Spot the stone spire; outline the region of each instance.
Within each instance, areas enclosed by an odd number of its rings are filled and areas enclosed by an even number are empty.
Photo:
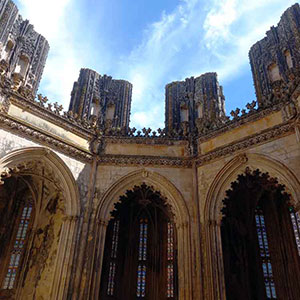
[[[118,127],[128,129],[129,125],[130,111],[131,107],[132,87],[131,83],[123,80],[116,80],[109,76],[105,75],[101,76],[95,71],[88,69],[81,69],[78,81],[74,83],[73,89],[71,95],[71,100],[69,110],[76,114],[81,118],[87,117],[94,120],[99,128],[106,127]]]
[[[15,89],[25,88],[35,95],[43,72],[49,49],[49,45],[46,39],[35,31],[33,27],[28,20],[24,21],[18,13],[18,10],[15,4],[9,0],[0,0],[0,73],[5,74],[8,78],[12,79]]]
[[[256,93],[259,106],[262,107],[269,105],[274,101],[274,91],[276,87],[283,84],[286,86],[288,82],[293,81],[296,76],[297,78],[296,72],[299,71],[300,65],[300,54],[299,50],[300,46],[300,9],[299,4],[295,4],[286,10],[282,16],[280,21],[276,27],[272,26],[270,30],[266,32],[266,37],[254,44],[251,48],[249,54]]]
[[[221,120],[225,117],[224,98],[222,87],[219,85],[216,73],[206,73],[196,78],[192,77],[185,80],[186,81],[172,82],[166,86],[166,105],[165,109],[166,123],[166,128],[167,132],[174,130],[179,130],[181,129],[193,131],[197,125],[198,127],[204,124],[212,124]]]

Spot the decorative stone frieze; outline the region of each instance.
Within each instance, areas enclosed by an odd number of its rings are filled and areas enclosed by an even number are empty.
[[[135,155],[137,156],[115,155],[104,155],[98,157],[98,164],[103,165],[128,165],[147,166],[151,165],[176,167],[191,168],[192,166],[192,160],[188,158],[184,159],[185,158],[164,157],[142,156]]]
[[[59,150],[59,151],[75,157],[80,160],[84,161],[88,161],[88,162],[92,160],[92,156],[88,153],[83,151],[68,144],[52,137],[40,132],[40,131],[33,129],[28,126],[14,120],[6,116],[0,115],[0,121],[4,127],[19,134],[23,135],[39,143],[45,144],[51,147]]]

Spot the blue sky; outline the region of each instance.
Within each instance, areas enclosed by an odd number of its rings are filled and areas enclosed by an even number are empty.
[[[224,88],[227,114],[237,107],[243,108],[246,103],[255,99],[252,77],[248,57],[248,52],[252,44],[263,38],[265,33],[272,25],[276,25],[285,9],[294,4],[296,0],[147,0],[17,0],[17,4],[23,17],[29,19],[37,31],[44,35],[50,43],[50,51],[39,91],[53,102],[58,101],[68,110],[68,108],[73,82],[77,80],[81,66],[96,70],[99,74],[107,74],[117,79],[124,79],[133,83],[133,96],[131,120],[131,126],[156,128],[164,126],[164,88],[167,83],[213,71],[218,73],[220,83]]]

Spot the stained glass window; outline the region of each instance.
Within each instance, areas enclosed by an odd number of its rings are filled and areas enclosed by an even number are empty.
[[[256,228],[257,232],[258,239],[260,251],[260,255],[262,262],[262,266],[265,285],[266,291],[267,299],[277,299],[276,294],[272,268],[270,255],[268,242],[266,229],[265,225],[265,221],[262,209],[258,208],[257,206],[255,213]]]
[[[290,208],[290,215],[293,227],[294,235],[295,235],[295,239],[299,255],[300,255],[300,217],[297,211],[296,213],[293,208]]]
[[[11,252],[10,260],[7,272],[4,281],[3,285],[3,289],[13,289],[20,264],[22,256],[24,252],[24,246],[25,244],[31,217],[32,209],[31,204],[27,204],[23,209],[22,213],[18,227],[17,234],[15,239],[13,248]]]
[[[141,219],[140,222],[140,229],[139,246],[139,258],[140,262],[141,260],[146,261],[147,255],[147,242],[148,224],[148,220],[146,219]]]
[[[137,281],[137,297],[145,297],[146,285],[146,265],[139,264],[138,266]]]
[[[148,220],[146,219],[140,219],[140,223],[139,242],[138,261],[146,261],[147,257],[147,245],[148,225]],[[138,265],[137,278],[137,297],[145,297],[146,283],[146,265],[141,263]]]
[[[107,294],[112,296],[114,293],[114,286],[116,266],[115,262],[110,262],[109,271],[109,278],[108,283]]]
[[[111,252],[110,256],[112,260],[109,265],[108,282],[107,291],[107,295],[112,296],[114,295],[115,275],[116,275],[116,264],[115,259],[117,258],[117,254],[119,235],[119,231],[120,221],[118,220],[114,220],[113,223],[113,231],[111,248]]]
[[[114,222],[113,229],[112,248],[111,253],[111,258],[116,258],[117,256],[118,241],[119,235],[119,220],[115,220]]]
[[[167,243],[167,258],[168,262],[167,269],[167,297],[170,298],[174,297],[174,226],[172,223],[168,222],[168,226]]]

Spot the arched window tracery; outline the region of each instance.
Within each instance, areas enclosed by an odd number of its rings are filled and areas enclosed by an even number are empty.
[[[300,299],[300,285],[298,279],[300,275],[300,264],[298,248],[299,226],[297,215],[291,207],[290,202],[290,197],[284,190],[284,186],[280,185],[276,179],[272,178],[266,173],[262,173],[258,170],[251,172],[248,168],[245,174],[239,175],[237,181],[233,182],[230,189],[226,193],[224,201],[223,216],[221,230],[225,278],[226,294],[226,299]]]
[[[27,184],[22,179],[13,177],[5,180],[5,184],[0,187],[0,220],[0,226],[1,230],[0,235],[0,263],[1,267],[0,276],[0,296],[9,297],[15,294],[15,290],[16,290],[23,266],[28,243],[31,234],[31,230],[34,219],[34,204],[32,199],[32,195],[28,188]],[[27,182],[31,181],[30,177],[26,178]]]
[[[299,255],[300,257],[300,216],[298,212],[295,212],[294,208],[292,207],[289,208],[290,214],[290,215],[293,227],[295,238],[296,243]]]
[[[115,209],[112,213],[112,218],[108,224],[105,246],[104,259],[101,280],[100,299],[120,299],[124,300],[141,299],[177,299],[177,277],[176,232],[170,208],[160,194],[144,184],[139,187],[135,187],[132,191],[127,191],[126,195],[121,197],[119,202],[115,204]]]

